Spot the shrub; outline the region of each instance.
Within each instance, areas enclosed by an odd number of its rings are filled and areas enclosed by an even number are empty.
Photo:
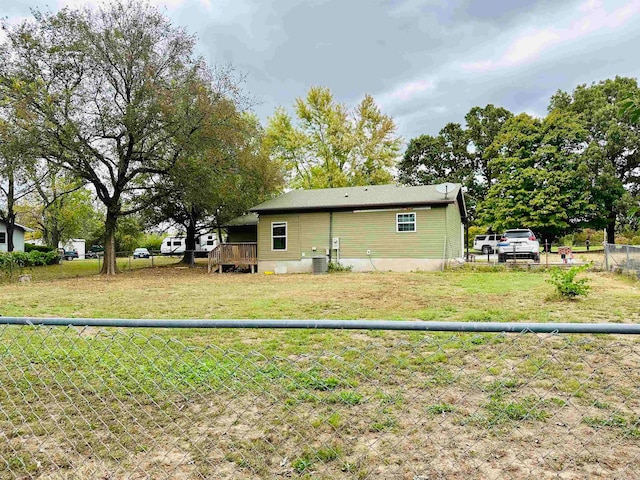
[[[18,270],[27,267],[50,265],[59,263],[60,258],[57,251],[49,251],[47,252],[35,251],[29,252],[0,252],[0,271],[12,273],[14,270]]]
[[[589,268],[590,265],[586,264],[572,267],[567,270],[563,270],[557,267],[550,270],[551,278],[547,281],[556,286],[559,295],[566,298],[573,298],[584,295],[586,296],[590,287],[587,285],[588,279],[584,278],[577,280],[575,278],[577,274]]]
[[[28,253],[33,251],[42,252],[48,252],[55,251],[57,250],[53,247],[42,245],[36,245],[28,243],[24,243],[25,252]]]
[[[327,269],[329,273],[343,272],[351,272],[353,267],[349,265],[343,265],[337,262],[329,262],[327,266]]]

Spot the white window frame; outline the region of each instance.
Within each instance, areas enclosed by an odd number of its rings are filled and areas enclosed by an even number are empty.
[[[413,233],[417,232],[417,216],[415,212],[404,212],[396,214],[396,233]],[[413,215],[413,221],[406,221],[400,222],[399,219],[401,215]],[[400,230],[399,228],[400,224],[413,224],[413,230]]]
[[[288,250],[288,222],[271,222],[271,251],[280,252],[284,252]],[[274,238],[285,238],[285,249],[274,249]],[[285,230],[284,236],[282,235],[274,236],[273,232],[275,226],[281,227],[284,226]]]

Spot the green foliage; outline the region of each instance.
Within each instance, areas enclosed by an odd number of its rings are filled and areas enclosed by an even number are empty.
[[[145,234],[140,238],[138,246],[146,248],[150,251],[159,251],[164,237],[162,235],[154,234]]]
[[[626,188],[633,193],[640,185],[640,179],[637,174],[637,170],[640,166],[640,151],[637,147],[640,142],[640,128],[633,114],[635,107],[628,105],[629,100],[640,98],[640,90],[635,78],[617,77],[589,85],[579,85],[571,94],[559,91],[551,100],[549,111],[562,111],[574,116],[587,132],[583,151],[584,162],[588,168],[592,184],[588,187],[591,194],[591,203],[599,207],[601,225],[594,225],[597,229],[606,224],[609,239],[614,236],[617,217],[623,213],[626,207],[623,193]]]
[[[47,252],[56,251],[56,248],[50,246],[42,245],[36,245],[28,243],[24,243],[25,252],[29,253],[33,251],[43,252]]]
[[[627,115],[630,122],[638,124],[640,123],[640,97],[634,99],[632,95],[630,95],[622,101],[620,107],[620,114],[623,118]]]
[[[116,252],[129,252],[140,246],[140,243],[144,235],[142,225],[140,219],[135,216],[122,217],[118,223],[115,238]]]
[[[351,272],[353,267],[350,265],[343,265],[340,263],[336,261],[332,261],[327,264],[327,272],[332,273]]]
[[[489,148],[493,141],[512,114],[506,109],[489,104],[484,107],[474,107],[465,115],[466,129],[455,123],[449,123],[439,132],[438,136],[423,135],[410,140],[404,155],[398,166],[400,183],[412,185],[421,185],[448,182],[462,183],[466,191],[465,201],[470,217],[475,220],[476,204],[484,199],[494,177],[488,161],[495,153],[490,154]]]
[[[105,212],[104,232],[105,242],[104,273],[115,274],[115,234],[118,220],[144,208],[144,202],[156,199],[142,194],[153,188],[177,161],[190,154],[195,134],[202,130],[204,118],[199,103],[205,96],[225,103],[240,91],[237,81],[229,76],[218,76],[194,52],[195,39],[181,28],[174,26],[162,12],[147,2],[116,1],[106,3],[96,9],[66,8],[55,13],[34,11],[34,19],[6,27],[6,48],[0,50],[0,97],[23,108],[17,125],[34,139],[33,149],[37,157],[45,157],[80,181],[90,184]]]
[[[577,274],[588,269],[590,265],[586,264],[584,265],[574,266],[566,270],[556,267],[550,270],[551,278],[547,281],[555,286],[559,295],[565,298],[574,298],[577,296],[586,296],[590,287],[587,284],[589,279],[585,278],[577,280],[575,279]]]
[[[0,271],[11,273],[15,271],[19,271],[26,267],[33,267],[57,264],[61,260],[57,251],[51,251],[45,252],[34,250],[29,252],[0,252]]]
[[[283,167],[289,176],[291,186],[295,188],[327,188],[391,183],[392,179],[390,168],[394,166],[402,140],[396,135],[396,127],[391,117],[382,113],[371,96],[367,95],[350,113],[344,104],[337,103],[327,87],[311,87],[305,99],[297,98],[295,105],[296,122],[280,107],[270,119],[266,130],[265,145],[272,159],[276,159]]]
[[[588,133],[575,116],[555,110],[542,121],[522,113],[508,121],[489,149],[495,156],[490,163],[491,170],[495,172],[496,180],[489,190],[486,199],[481,205],[480,220],[498,231],[520,227],[529,227],[544,240],[552,241],[557,237],[595,223],[603,216],[602,208],[594,197],[592,186],[595,181],[584,156],[580,153],[584,148]]]

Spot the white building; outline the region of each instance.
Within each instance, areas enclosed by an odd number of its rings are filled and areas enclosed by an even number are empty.
[[[29,232],[34,231],[27,227],[17,224],[15,224],[13,236],[14,251],[24,251],[24,243],[25,232]],[[4,221],[0,220],[0,252],[6,252],[8,249],[7,227]]]

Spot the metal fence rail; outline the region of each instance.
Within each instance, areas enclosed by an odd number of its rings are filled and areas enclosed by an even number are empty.
[[[607,270],[624,272],[640,276],[640,246],[609,244],[605,244],[605,265]]]
[[[558,333],[576,324],[469,324],[442,325],[438,322],[367,322],[333,325],[320,321],[192,321],[188,328],[158,330],[147,327],[167,327],[167,321],[139,320],[124,328],[130,320],[96,321],[98,326],[63,326],[65,322],[83,324],[92,319],[33,319],[0,317],[0,478],[101,478],[105,479],[268,478],[368,479],[483,478],[637,478],[640,459],[640,346],[637,325],[582,326],[583,331],[616,334],[605,335]],[[399,324],[405,331],[370,330],[371,325]],[[427,324],[430,331],[418,331],[416,324]]]

